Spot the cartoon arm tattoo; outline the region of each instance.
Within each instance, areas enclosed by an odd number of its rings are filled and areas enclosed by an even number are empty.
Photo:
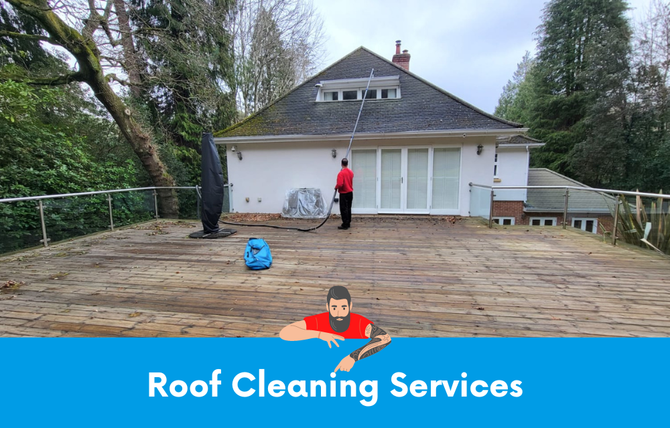
[[[391,337],[382,329],[373,324],[369,324],[366,329],[365,335],[372,339],[366,345],[352,352],[350,356],[355,361],[368,357],[378,352],[387,346],[391,341]]]

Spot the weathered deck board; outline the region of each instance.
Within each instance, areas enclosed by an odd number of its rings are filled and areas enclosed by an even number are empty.
[[[222,240],[193,240],[186,237],[199,223],[161,222],[159,230],[149,224],[59,244],[45,250],[37,250],[0,258],[0,284],[9,280],[25,282],[19,289],[0,292],[0,336],[107,336],[156,337],[221,336],[276,337],[282,326],[325,309],[325,293],[333,285],[346,285],[352,294],[354,310],[384,327],[393,336],[436,337],[469,336],[559,337],[566,336],[670,336],[670,258],[638,249],[613,247],[595,237],[578,231],[557,228],[501,227],[490,230],[472,218],[452,224],[441,218],[358,217],[349,231],[337,230],[334,220],[315,233],[237,226],[238,233]],[[242,258],[248,237],[263,236],[272,248],[274,263],[270,271],[249,271]],[[289,220],[275,224],[295,225]]]

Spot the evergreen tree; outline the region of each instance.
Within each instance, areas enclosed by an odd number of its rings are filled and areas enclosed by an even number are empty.
[[[499,117],[512,121],[520,123],[524,123],[528,122],[528,115],[532,98],[532,88],[530,84],[530,74],[534,63],[534,59],[530,57],[530,52],[527,51],[524,55],[521,62],[517,64],[517,69],[512,78],[504,87],[494,114]]]
[[[235,96],[229,89],[233,80],[232,43],[226,24],[233,2],[229,0],[132,0],[127,10],[133,32],[135,64],[139,69],[139,83],[141,100],[148,103],[151,121],[163,132],[165,137],[179,146],[199,149],[202,132],[222,129],[230,125],[235,117]]]
[[[621,129],[608,128],[622,114],[620,110],[626,98],[621,96],[627,77],[630,31],[625,14],[628,5],[622,0],[552,0],[545,6],[538,42],[537,62],[531,75],[533,90],[533,102],[526,125],[530,127],[532,136],[543,141],[547,145],[533,153],[532,162],[534,166],[548,167],[558,172],[574,176],[577,171],[580,177],[590,184],[609,182],[618,174],[613,165],[613,156],[621,156],[617,140],[622,134]],[[603,174],[597,172],[601,165],[592,159],[594,154],[611,158],[603,160],[607,172]]]

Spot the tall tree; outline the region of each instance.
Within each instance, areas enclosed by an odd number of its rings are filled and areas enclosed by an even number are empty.
[[[659,0],[653,0],[650,8],[636,26],[632,65],[633,70],[629,92],[629,128],[627,137],[629,152],[626,158],[626,178],[624,186],[633,189],[637,188],[653,192],[670,187],[670,172],[667,167],[670,162],[670,92],[668,87],[670,76],[670,5]]]
[[[630,52],[631,32],[627,20],[623,15],[626,9],[622,8],[611,11],[620,15],[617,25],[598,31],[596,40],[589,48],[586,54],[590,62],[589,67],[584,70],[584,90],[591,95],[584,120],[585,130],[584,139],[576,144],[571,153],[570,166],[576,178],[593,186],[616,188],[621,184],[626,176],[625,160],[628,153],[628,142],[626,138],[628,131],[628,88],[630,81]]]
[[[6,0],[16,9],[31,16],[46,34],[36,35],[22,32],[16,33],[6,31],[0,32],[1,36],[17,39],[37,40],[64,48],[73,57],[77,64],[77,70],[44,77],[29,76],[18,78],[33,85],[61,85],[73,82],[82,82],[89,86],[95,96],[105,108],[117,124],[122,134],[140,160],[155,186],[169,187],[174,185],[174,181],[159,156],[155,146],[152,141],[152,134],[139,123],[134,116],[134,111],[114,91],[109,82],[117,77],[107,72],[103,66],[104,56],[97,40],[93,35],[99,30],[103,30],[113,40],[109,26],[111,8],[113,0],[109,0],[100,11],[94,0],[89,0],[86,18],[80,21],[80,29],[75,28],[55,12],[61,11],[71,23],[76,17],[76,13],[63,10],[62,2],[52,5],[46,0]],[[163,215],[171,217],[178,216],[178,203],[174,192],[169,190],[159,191]],[[18,77],[3,75],[4,80]]]
[[[237,97],[238,108],[243,116],[251,114],[278,98],[294,86],[313,74],[321,58],[323,41],[322,21],[311,4],[304,0],[238,0],[230,27],[234,38],[235,76],[234,90]]]
[[[235,96],[229,89],[234,78],[231,35],[226,27],[233,0],[131,0],[127,11],[133,31],[133,44],[126,50],[139,59],[134,62],[141,67],[139,74],[142,101],[148,104],[152,121],[163,129],[168,139],[181,146],[198,148],[202,131],[221,129],[231,124],[235,117]]]
[[[542,24],[539,29],[537,61],[532,76],[534,95],[529,121],[532,136],[543,140],[546,144],[543,148],[533,152],[532,165],[548,167],[559,172],[574,175],[578,171],[586,181],[595,184],[602,179],[596,174],[584,174],[585,169],[597,166],[590,162],[591,154],[607,155],[620,153],[609,148],[621,133],[620,130],[607,134],[603,140],[594,135],[616,119],[609,116],[610,108],[619,109],[623,101],[620,89],[626,84],[629,52],[630,29],[625,14],[627,6],[624,0],[552,0],[545,6]],[[584,143],[578,150],[579,155],[572,161],[576,145]],[[608,113],[606,122],[597,119],[604,111]],[[609,171],[607,180],[618,173]],[[589,132],[594,138],[588,141]]]
[[[521,62],[517,64],[517,68],[511,80],[506,84],[500,97],[494,113],[495,115],[508,120],[523,123],[528,122],[528,114],[530,110],[530,104],[532,101],[532,88],[530,82],[530,74],[535,60],[530,56],[530,52],[526,51]]]

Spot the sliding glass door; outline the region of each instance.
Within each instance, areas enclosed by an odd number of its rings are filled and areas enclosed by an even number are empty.
[[[352,150],[352,168],[354,172],[354,195],[353,208],[356,213],[423,214],[458,214],[460,195],[460,174],[461,152],[460,148],[407,147],[385,147],[381,148]]]

